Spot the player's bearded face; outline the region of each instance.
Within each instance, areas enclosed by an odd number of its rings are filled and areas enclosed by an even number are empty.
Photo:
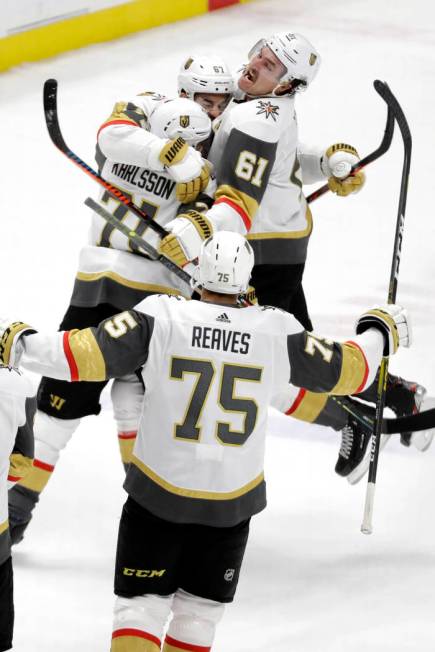
[[[239,88],[248,95],[253,96],[259,96],[266,95],[272,92],[286,73],[286,69],[269,47],[264,46],[257,49],[253,48],[251,57],[249,62],[244,69],[238,81]]]

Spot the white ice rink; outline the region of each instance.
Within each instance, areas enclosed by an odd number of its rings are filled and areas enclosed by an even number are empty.
[[[390,370],[420,382],[435,393],[435,255],[434,176],[435,6],[431,0],[260,0],[255,3],[215,13],[21,67],[0,76],[1,311],[45,330],[55,330],[69,302],[79,249],[86,240],[90,214],[82,200],[98,193],[98,187],[54,148],[47,135],[42,110],[43,81],[51,76],[59,80],[59,112],[65,139],[73,150],[93,166],[96,129],[110,113],[114,101],[147,89],[173,94],[179,63],[191,50],[220,53],[235,67],[245,60],[247,49],[261,36],[286,28],[306,34],[324,57],[319,75],[308,92],[297,99],[301,141],[326,146],[338,140],[354,144],[363,156],[376,147],[383,133],[386,109],[371,85],[376,77],[387,81],[401,103],[411,126],[414,143],[398,298],[413,314],[415,343],[411,350],[398,352]],[[435,474],[435,446],[424,454],[400,446],[396,437],[380,456],[373,536],[359,534],[366,482],[351,488],[333,473],[339,437],[328,429],[305,426],[281,416],[272,415],[267,460],[269,508],[255,519],[236,599],[220,624],[214,648],[215,652],[433,652],[435,648]],[[23,542],[15,551],[16,652],[108,652],[111,636],[113,567],[118,518],[125,495],[108,397],[101,416],[86,419],[61,459]],[[312,205],[315,221],[304,286],[317,332],[341,337],[351,333],[355,316],[370,305],[386,301],[402,163],[402,144],[397,133],[389,154],[367,169],[367,185],[359,195],[347,199],[325,196]]]

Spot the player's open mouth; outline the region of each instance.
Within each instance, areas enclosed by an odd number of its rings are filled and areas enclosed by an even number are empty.
[[[255,82],[257,78],[257,74],[255,70],[251,70],[248,68],[244,70],[243,76],[244,78],[253,83],[255,83]]]

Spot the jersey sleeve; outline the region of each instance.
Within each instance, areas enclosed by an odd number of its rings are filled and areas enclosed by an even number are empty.
[[[206,214],[217,230],[226,229],[236,231],[242,234],[249,232],[252,222],[264,195],[276,156],[280,130],[274,123],[267,124],[256,115],[251,115],[254,107],[248,107],[246,119],[244,118],[243,107],[238,107],[236,117],[232,122],[226,142],[219,160],[215,162],[216,167],[217,185],[214,207]]]
[[[292,384],[313,392],[323,392],[334,395],[347,395],[361,392],[373,382],[382,357],[384,342],[382,334],[375,329],[370,329],[361,335],[355,336],[352,340],[342,343],[323,338],[307,331],[302,331],[287,336],[287,349],[290,366],[290,376],[289,380]]]
[[[154,317],[131,309],[118,314],[100,323],[98,327],[94,327],[57,333],[53,335],[46,335],[38,333],[29,336],[23,340],[25,352],[23,359],[23,366],[46,376],[66,381],[101,381],[134,372],[146,362],[154,325]]]
[[[149,118],[154,111],[166,97],[153,93],[146,93],[130,100],[116,102],[111,114],[103,123],[99,129],[97,137],[97,160],[102,156],[118,162],[150,168],[159,171],[163,170],[163,165],[156,154],[164,145],[167,141],[152,134],[149,130]]]
[[[34,439],[33,426],[36,409],[36,397],[29,397],[25,399],[24,421],[18,428],[14,446],[10,458],[10,463],[8,475],[8,484],[9,488],[14,484],[24,478],[31,469],[34,455]]]
[[[317,147],[312,147],[299,143],[298,148],[298,158],[301,168],[302,180],[304,184],[311,184],[317,182],[321,182],[325,180],[325,176],[322,171],[321,166],[321,159],[325,151]]]

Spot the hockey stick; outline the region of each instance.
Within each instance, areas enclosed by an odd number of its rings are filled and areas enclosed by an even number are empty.
[[[384,418],[382,420],[381,434],[388,435],[399,434],[403,432],[417,432],[425,430],[435,429],[435,407],[415,414],[400,417]],[[335,396],[329,397],[336,402],[344,410],[356,419],[364,427],[372,431],[375,422],[375,418],[358,411],[357,407],[351,407],[339,399]]]
[[[184,281],[189,285],[191,278],[190,274],[162,255],[138,234],[135,230],[131,229],[100,205],[93,198],[87,198],[84,203],[112,226],[123,234],[135,244],[143,250],[153,260],[161,262],[172,271],[173,271]]]
[[[153,260],[161,261],[162,257],[156,249],[142,238],[136,231],[131,229],[117,219],[108,211],[93,199],[88,197],[84,203],[117,230],[124,234],[128,238],[138,247],[145,251],[149,257]],[[238,302],[241,306],[246,307],[253,304],[252,298],[247,294],[238,296]],[[182,269],[177,267],[178,274],[186,283],[190,284],[191,277],[189,273]],[[200,292],[201,286],[197,284],[195,289]],[[183,277],[178,273],[182,271]]]
[[[378,148],[369,154],[352,167],[351,175],[352,174],[356,173],[386,153],[390,147],[392,141],[394,130],[394,116],[389,105],[388,104],[387,119],[383,137],[383,138]],[[325,184],[307,196],[306,201],[310,203],[329,191],[329,184]],[[386,102],[383,92],[381,92],[382,87],[387,85],[377,79],[374,83],[374,88]]]
[[[401,252],[403,238],[405,214],[412,147],[412,139],[409,127],[403,112],[397,100],[390,90],[387,84],[376,80],[374,83],[376,91],[380,94],[391,110],[398,125],[402,136],[404,148],[404,155],[397,218],[387,303],[392,304],[396,299]],[[372,434],[370,463],[368,475],[368,480],[363,518],[361,530],[364,534],[370,534],[373,529],[372,521],[376,481],[383,413],[385,402],[386,385],[389,359],[384,355],[381,363],[377,391],[377,399],[374,429]]]
[[[155,221],[153,220],[128,197],[122,193],[119,189],[106,181],[99,173],[94,170],[75,154],[66,144],[61,131],[58,118],[57,105],[57,81],[53,79],[48,79],[44,85],[44,110],[46,123],[49,135],[53,143],[63,154],[104,188],[116,199],[125,204],[131,212],[144,221],[152,229],[162,237],[168,236],[168,231]],[[153,260],[157,260],[184,281],[188,283],[190,279],[190,275],[168,258],[156,252],[158,256]],[[145,249],[143,244],[140,246]]]

